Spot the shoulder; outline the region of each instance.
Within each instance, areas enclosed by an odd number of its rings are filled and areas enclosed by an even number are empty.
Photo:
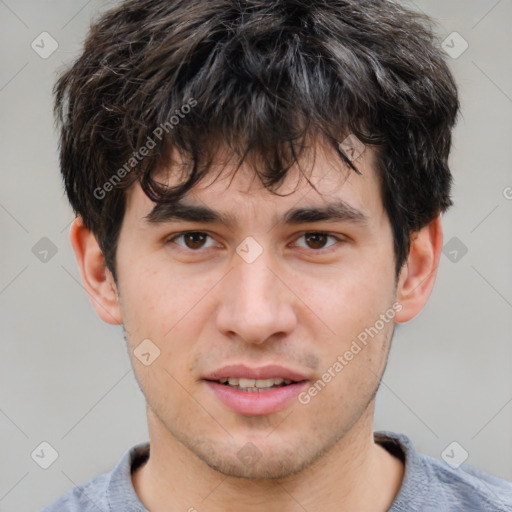
[[[96,512],[99,510],[106,511],[110,510],[108,504],[107,491],[110,479],[110,473],[103,473],[84,483],[75,487],[46,507],[40,512],[61,512],[65,510],[67,512]]]
[[[115,467],[109,472],[102,473],[82,484],[75,487],[46,507],[40,512],[116,512],[121,509],[125,512],[142,512],[146,511],[135,492],[131,479],[131,473],[134,468],[147,460],[149,453],[149,443],[140,443],[125,451]]]
[[[375,438],[394,447],[394,451],[400,448],[404,455],[405,473],[402,486],[389,512],[415,511],[428,512],[458,512],[462,510],[466,512],[512,512],[512,482],[507,481],[480,470],[470,465],[464,464],[456,467],[452,467],[442,460],[416,452],[410,439],[403,434],[396,434],[388,432],[378,432]]]
[[[430,475],[431,491],[439,496],[438,502],[453,506],[449,510],[457,510],[478,511],[512,512],[512,483],[494,476],[467,464],[463,464],[456,468],[451,467],[443,461],[424,455],[418,455],[423,462],[426,472]]]

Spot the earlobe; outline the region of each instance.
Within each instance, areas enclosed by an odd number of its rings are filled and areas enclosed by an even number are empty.
[[[396,298],[403,308],[396,315],[394,320],[398,323],[404,323],[415,317],[424,307],[434,286],[442,248],[443,238],[441,216],[439,215],[425,227],[411,235],[411,247],[407,262],[402,268],[397,287]]]
[[[122,317],[119,304],[117,287],[113,278],[112,274],[106,266],[105,259],[94,234],[84,225],[80,215],[73,222],[70,231],[70,239],[78,264],[83,284],[98,315],[101,319],[110,324],[122,324]]]

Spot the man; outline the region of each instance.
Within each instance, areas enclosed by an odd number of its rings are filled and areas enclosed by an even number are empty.
[[[82,55],[56,84],[56,111],[61,127],[61,166],[67,193],[77,216],[70,232],[83,283],[99,316],[110,324],[122,324],[135,376],[145,397],[150,441],[127,450],[115,468],[70,491],[44,511],[295,511],[512,511],[512,485],[466,465],[454,470],[445,463],[417,453],[407,435],[372,431],[375,396],[385,367],[395,324],[409,321],[422,310],[433,288],[442,246],[441,214],[450,206],[451,175],[448,165],[452,129],[459,109],[457,89],[426,18],[391,2],[373,0],[273,1],[128,0],[101,17],[92,27]]]

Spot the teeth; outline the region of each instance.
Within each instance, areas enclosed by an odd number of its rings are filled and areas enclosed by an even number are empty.
[[[229,378],[223,378],[219,379],[219,382],[224,384],[227,383],[231,386],[243,388],[269,388],[274,386],[278,386],[282,384],[288,385],[292,383],[292,381],[287,379],[279,378],[258,379],[236,378],[231,377]]]
[[[243,387],[252,387],[263,388],[270,387],[274,385],[280,385],[283,383],[283,379],[279,378],[273,379],[275,378],[270,378],[268,379],[255,380],[253,386],[244,386],[241,384],[239,384]]]

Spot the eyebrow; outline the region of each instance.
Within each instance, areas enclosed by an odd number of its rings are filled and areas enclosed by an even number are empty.
[[[186,221],[213,224],[222,224],[231,229],[235,227],[238,223],[235,215],[214,210],[206,206],[187,203],[183,199],[173,203],[157,203],[149,214],[144,217],[148,223],[153,224],[175,221]],[[292,225],[303,223],[326,221],[341,221],[362,224],[368,224],[368,215],[341,200],[319,206],[311,206],[296,208],[287,211],[282,218],[281,223]]]

